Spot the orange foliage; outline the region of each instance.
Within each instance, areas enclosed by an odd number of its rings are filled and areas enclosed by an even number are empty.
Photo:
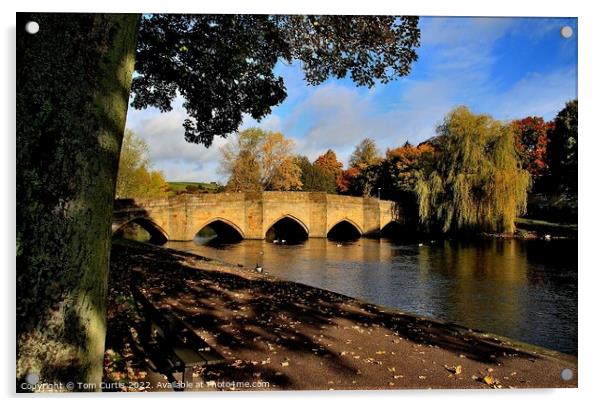
[[[343,164],[337,160],[336,154],[332,149],[328,149],[325,154],[318,157],[314,163],[314,164],[323,168],[327,170],[331,173],[336,177],[338,177],[342,170]]]
[[[386,150],[386,159],[390,161],[396,161],[396,166],[400,169],[409,168],[410,166],[414,165],[421,155],[428,152],[430,153],[434,152],[433,146],[429,143],[423,143],[417,146],[414,146],[410,143],[406,143],[401,147]]]
[[[337,190],[341,193],[347,193],[351,185],[354,180],[361,172],[359,168],[355,167],[350,168],[342,171],[340,175],[336,179],[336,184]]]

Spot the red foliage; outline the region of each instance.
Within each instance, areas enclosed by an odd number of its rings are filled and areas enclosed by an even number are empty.
[[[337,190],[341,193],[347,193],[350,187],[354,180],[360,173],[360,169],[356,167],[352,167],[342,171],[340,175],[336,179],[336,184]]]
[[[549,140],[548,134],[552,130],[554,126],[553,122],[546,122],[540,117],[531,117],[531,116],[512,122],[516,130],[515,143],[518,154],[524,168],[530,172],[533,177],[538,177],[544,174],[548,168],[548,156],[547,152]]]

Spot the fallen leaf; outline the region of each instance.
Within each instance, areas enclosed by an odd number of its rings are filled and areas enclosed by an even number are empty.
[[[462,367],[461,365],[453,366],[444,365],[445,369],[452,373],[456,375],[458,375],[462,373]]]
[[[488,385],[493,385],[494,383],[495,382],[493,377],[489,375],[483,377],[482,381]]]

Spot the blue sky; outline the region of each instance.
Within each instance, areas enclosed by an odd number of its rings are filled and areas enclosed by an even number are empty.
[[[372,137],[382,152],[407,142],[417,143],[435,135],[435,128],[449,111],[459,105],[468,105],[474,112],[487,113],[498,119],[509,120],[535,114],[551,120],[567,101],[577,97],[577,20],[573,18],[465,18],[421,17],[421,46],[418,50],[418,59],[409,75],[384,85],[378,84],[371,89],[356,87],[351,80],[329,80],[319,86],[308,86],[304,81],[300,63],[278,64],[275,71],[284,78],[288,93],[287,99],[259,123],[246,116],[241,129],[254,126],[282,132],[296,143],[295,152],[307,155],[312,160],[329,148],[334,149],[340,160],[346,164],[353,149],[363,138]],[[216,139],[210,148],[185,142],[182,125],[186,115],[178,98],[172,112],[162,114],[153,108],[141,111],[129,109],[127,126],[148,142],[151,162],[172,181],[226,181],[220,170],[220,149],[228,140]],[[559,34],[562,26],[572,26],[573,36],[567,39]]]

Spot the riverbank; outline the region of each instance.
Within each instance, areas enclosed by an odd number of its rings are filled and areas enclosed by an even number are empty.
[[[107,342],[106,380],[150,380],[153,388],[168,380],[160,371],[153,371],[153,360],[146,359],[136,340],[140,320],[133,309],[128,295],[129,272],[135,272],[141,287],[158,306],[165,306],[192,325],[197,333],[228,361],[225,365],[197,371],[198,379],[209,383],[211,389],[226,382],[248,382],[252,389],[396,389],[407,388],[492,388],[576,387],[577,383],[576,358],[492,335],[469,330],[453,324],[422,318],[373,305],[339,294],[276,278],[190,254],[146,245],[119,243],[112,247],[109,311],[109,334]],[[561,380],[561,371],[568,368],[574,373],[573,379],[567,381]]]
[[[542,220],[519,218],[515,222],[517,230],[513,233],[492,233],[484,232],[477,237],[482,238],[511,239],[531,240],[536,240],[567,239],[576,240],[578,236],[578,228],[577,224],[568,224],[554,223]]]
[[[563,238],[568,238],[577,239],[578,229],[577,224],[569,224],[555,223],[543,220],[524,218],[517,218],[516,225],[519,234],[533,235],[537,238]]]

